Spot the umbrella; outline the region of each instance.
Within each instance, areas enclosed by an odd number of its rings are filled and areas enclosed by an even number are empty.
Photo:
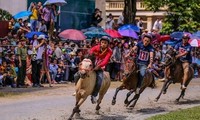
[[[38,35],[37,36],[41,35],[45,35],[46,38],[48,38],[48,36],[42,32],[29,32],[24,36],[29,39],[33,38],[34,35]]]
[[[59,35],[59,37],[71,40],[85,40],[86,38],[86,36],[82,33],[84,32],[74,29],[69,29],[62,31]]]
[[[138,39],[138,36],[135,31],[134,31],[130,29],[125,29],[127,30],[118,30],[118,31],[122,36],[131,37],[135,39]]]
[[[33,12],[28,11],[22,11],[18,13],[13,16],[15,19],[24,18],[24,17],[28,17],[33,14],[31,13]]]
[[[199,39],[197,38],[200,38],[200,31],[196,31],[198,32],[193,33],[191,38],[195,39],[193,38],[195,38]]]
[[[182,37],[184,33],[182,32],[174,32],[170,35],[171,37],[171,38],[175,39],[173,40],[178,40],[182,39]]]
[[[82,29],[81,31],[83,32],[92,31],[104,31],[104,29],[100,27],[90,27],[86,29]]]
[[[103,36],[109,36],[109,37],[111,36],[106,33],[107,32],[101,31],[88,31],[83,34],[86,36],[88,37],[86,38],[91,38],[95,37],[100,38]]]
[[[48,0],[43,4],[46,5],[51,4],[55,4],[59,6],[62,6],[68,3],[64,0]]]
[[[192,36],[191,33],[187,32],[174,32],[170,35],[172,39],[177,40],[181,40],[183,35],[183,34],[187,34],[191,37]]]
[[[189,40],[190,45],[193,47],[200,47],[200,39],[193,39]]]
[[[175,46],[178,42],[179,44],[179,41],[170,40],[166,41],[163,43],[168,45]]]
[[[104,31],[111,36],[113,38],[122,38],[121,34],[117,31],[116,30],[108,29]]]
[[[125,30],[130,29],[134,31],[139,33],[140,31],[139,27],[138,26],[130,25],[132,24],[129,24],[121,26],[118,30]]]
[[[164,42],[168,40],[170,40],[171,36],[170,38],[170,35],[164,35],[160,36],[161,37],[157,40],[160,42]]]

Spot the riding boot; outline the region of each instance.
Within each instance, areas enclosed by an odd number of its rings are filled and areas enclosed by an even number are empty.
[[[75,86],[80,78],[80,74],[81,73],[77,72],[74,74],[74,78],[75,84]]]

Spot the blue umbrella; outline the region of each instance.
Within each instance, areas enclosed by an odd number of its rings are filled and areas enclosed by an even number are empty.
[[[86,38],[91,38],[95,37],[100,38],[103,36],[109,36],[110,37],[106,32],[102,31],[88,31],[83,34],[86,36],[88,37]]]
[[[25,37],[29,39],[33,38],[34,35],[38,35],[37,36],[41,35],[45,35],[46,38],[48,38],[48,36],[42,32],[30,32],[26,34]]]
[[[174,32],[169,36],[175,40],[179,40],[183,38],[182,37],[184,33],[182,32]]]
[[[181,41],[167,40],[169,41],[166,41],[163,43],[169,45],[174,46]]]
[[[94,31],[99,31],[99,32],[103,31],[104,33],[104,29],[100,27],[90,27],[88,28],[80,30],[83,32]]]
[[[139,27],[134,25],[129,24],[125,25],[124,25],[117,30],[125,30],[130,29],[136,32],[140,32],[140,31]]]
[[[198,31],[192,34],[192,38],[193,38],[196,39],[194,38],[199,39],[200,37],[200,31]]]
[[[28,16],[32,15],[32,12],[28,11],[22,11],[18,13],[13,16],[16,20],[17,19],[25,17],[30,17]]]
[[[44,4],[44,5],[55,4],[59,6],[62,6],[68,3],[64,0],[47,0]]]

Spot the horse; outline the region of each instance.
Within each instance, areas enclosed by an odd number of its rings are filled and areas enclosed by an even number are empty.
[[[171,48],[167,50],[166,55],[164,59],[164,64],[165,68],[164,72],[165,76],[165,81],[161,90],[159,94],[156,98],[155,101],[157,102],[159,99],[162,93],[165,94],[166,94],[168,88],[170,84],[181,83],[182,85],[183,80],[183,76],[184,74],[181,62],[180,60],[175,58],[176,54],[176,52]],[[192,67],[190,65],[189,70],[189,75],[187,80],[185,84],[186,88],[188,86],[193,77],[194,73],[194,71]],[[181,97],[182,98],[183,98],[185,94],[185,89],[182,89],[181,94],[179,96],[176,100],[178,103]]]
[[[91,95],[95,86],[96,82],[96,75],[95,71],[91,70],[93,69],[93,63],[91,59],[86,59],[86,58],[79,64],[79,68],[80,78],[77,83],[75,87],[76,87],[76,93],[75,98],[76,96],[76,102],[75,107],[74,107],[71,115],[68,120],[71,120],[73,117],[75,113],[77,117],[80,117],[80,109],[79,109],[81,105],[82,105],[89,95]],[[103,98],[107,91],[110,86],[110,82],[111,84],[109,73],[104,71],[104,79],[103,79],[99,93],[99,96],[97,102],[96,109],[96,113],[99,114],[100,107],[100,103],[101,103]]]
[[[134,60],[133,68],[132,71],[123,78],[122,83],[118,88],[117,86],[115,93],[113,97],[112,104],[113,105],[117,104],[116,103],[116,100],[118,92],[125,89],[129,90],[129,91],[126,96],[126,98],[124,102],[126,106],[127,107],[134,108],[134,107],[136,104],[139,98],[141,93],[146,89],[144,88],[151,87],[155,87],[155,83],[153,74],[147,69],[144,77],[142,85],[140,89],[139,94],[135,94],[133,98],[129,101],[128,99],[132,93],[136,91],[139,71],[137,66]],[[131,106],[130,104],[133,102],[133,103]]]

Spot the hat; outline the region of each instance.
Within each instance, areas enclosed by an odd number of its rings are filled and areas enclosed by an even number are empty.
[[[150,39],[151,41],[152,39],[152,34],[148,33],[146,34],[144,34],[143,38],[146,37]]]
[[[45,35],[39,35],[37,39],[45,39],[46,41],[46,39]]]
[[[185,34],[187,33],[183,34],[182,38],[190,39],[190,38],[189,34]]]
[[[77,54],[74,52],[70,52],[69,55],[71,55],[75,56]]]
[[[107,36],[102,36],[102,39],[101,37],[100,41],[103,40],[108,41],[108,44],[110,42],[110,38]]]
[[[22,41],[26,41],[27,39],[23,37],[19,40]]]

